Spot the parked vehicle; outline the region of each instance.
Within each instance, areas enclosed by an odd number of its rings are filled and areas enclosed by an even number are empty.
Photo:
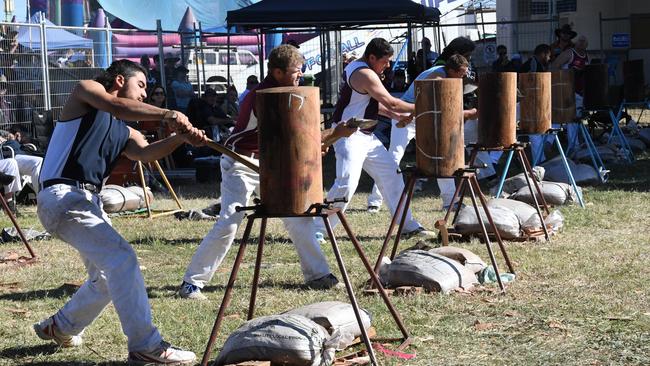
[[[228,55],[228,49],[216,48],[205,48],[197,54],[195,50],[190,51],[188,59],[189,79],[192,84],[198,84],[205,85],[207,80],[214,76],[221,76],[225,79],[228,73],[228,63],[230,63],[230,69],[231,83],[235,85],[240,94],[246,87],[246,78],[252,74],[259,75],[259,62],[257,57],[251,52],[247,50],[240,50],[232,49]]]

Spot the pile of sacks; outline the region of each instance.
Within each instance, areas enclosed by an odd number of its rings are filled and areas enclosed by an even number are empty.
[[[249,361],[269,361],[274,365],[278,364],[292,366],[312,366],[331,365],[334,360],[335,351],[347,348],[361,333],[358,323],[351,305],[347,303],[336,301],[328,301],[308,305],[288,311],[282,314],[259,317],[246,322],[232,333],[228,338],[213,365],[221,365],[234,364]],[[361,309],[361,315],[363,326],[367,331],[371,326],[371,315],[365,310]]]
[[[142,188],[138,186],[124,187],[117,185],[107,185],[102,188],[99,194],[105,213],[117,213],[127,211],[134,211],[146,207],[144,197],[144,192]],[[146,192],[149,203],[153,202],[153,195],[150,188],[146,186]]]
[[[447,293],[457,289],[469,290],[479,283],[477,276],[488,267],[482,259],[467,249],[450,246],[430,249],[410,249],[402,252],[391,261],[387,257],[383,257],[379,272],[379,276],[382,283],[386,288],[394,288],[402,286],[410,286],[423,287],[426,291]]]

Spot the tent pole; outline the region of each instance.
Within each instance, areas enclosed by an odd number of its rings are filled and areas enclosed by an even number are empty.
[[[159,55],[157,67],[160,74],[160,80],[161,84],[167,95],[167,87],[164,69],[164,56],[163,41],[161,21],[160,19],[156,19],[157,28],[158,48]]]
[[[193,22],[193,31],[194,51],[195,49],[194,56],[194,61],[196,70],[197,78],[197,86],[198,96],[201,97],[202,95],[202,86],[201,79],[199,76],[199,66],[198,61],[200,52],[202,57],[202,48],[199,43],[197,46],[197,27],[196,22]]]
[[[259,37],[258,42],[259,56],[258,56],[260,63],[259,61],[260,69],[260,80],[264,80],[264,61],[265,57],[264,52],[264,33],[262,28],[259,28],[258,37]]]
[[[227,25],[227,53],[228,57],[227,70],[227,85],[230,85],[231,74],[230,59],[231,38],[230,28],[228,24]],[[204,66],[204,79],[205,77],[205,64]]]
[[[204,49],[202,41],[203,37],[202,24],[199,20],[198,24],[199,28],[199,39],[198,37],[199,50],[201,57],[202,62],[201,66],[203,81],[203,83],[206,83],[205,64]],[[198,70],[197,73],[197,79],[199,79],[198,76]],[[228,67],[229,69],[229,65],[228,63]],[[229,41],[229,36],[228,39]]]

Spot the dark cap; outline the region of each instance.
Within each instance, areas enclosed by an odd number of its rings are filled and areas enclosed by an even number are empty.
[[[559,37],[561,33],[567,34],[569,35],[571,39],[576,37],[577,35],[577,33],[570,28],[572,27],[568,24],[564,24],[562,27],[555,30],[555,35]]]

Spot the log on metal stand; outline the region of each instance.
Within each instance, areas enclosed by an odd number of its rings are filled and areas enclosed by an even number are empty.
[[[567,69],[569,70],[556,70],[551,73],[552,91],[552,123],[568,123],[574,121],[576,117],[575,92],[574,77],[573,70]]]
[[[479,80],[479,88],[480,92],[479,96],[478,143],[481,147],[490,148],[507,147],[513,145],[516,141],[516,104],[517,82],[517,73],[511,72],[482,73]]]
[[[304,213],[313,203],[323,203],[322,168],[320,122],[320,108],[319,89],[315,87],[280,87],[261,90],[257,92],[256,107],[259,122],[260,176],[260,197],[266,211],[273,214],[295,214]]]
[[[624,99],[626,103],[637,103],[642,102],[646,99],[645,90],[645,85],[644,62],[643,58],[636,60],[630,60],[623,63],[624,93]]]
[[[583,101],[585,110],[599,110],[608,109],[610,104],[608,99],[609,89],[609,85],[608,64],[592,64],[590,65],[586,65],[584,71],[584,99]]]
[[[521,94],[520,105],[520,123],[519,127],[522,133],[527,134],[544,134],[551,129],[551,117],[552,113],[551,96],[551,73],[545,72],[539,73],[524,73],[519,75],[519,90]]]

